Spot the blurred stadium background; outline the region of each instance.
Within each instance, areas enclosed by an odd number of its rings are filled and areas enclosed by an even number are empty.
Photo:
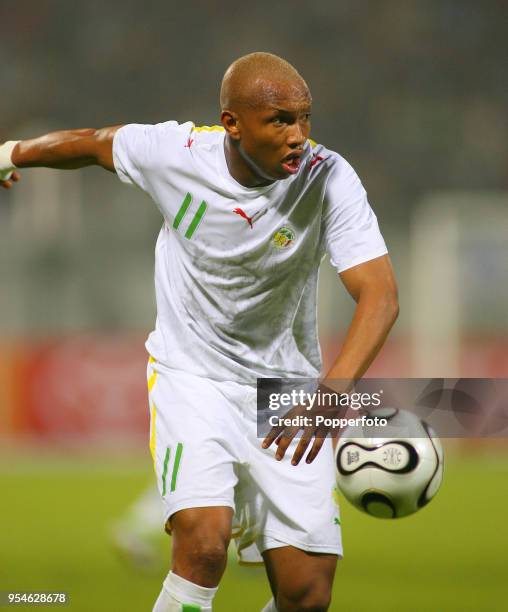
[[[440,0],[323,0],[318,3],[261,1],[245,7],[235,2],[79,2],[20,0],[0,3],[0,56],[2,60],[0,140],[25,138],[56,129],[175,119],[211,125],[218,121],[218,85],[225,68],[235,57],[256,50],[269,50],[289,59],[306,78],[314,97],[313,138],[347,157],[364,181],[389,246],[400,284],[401,317],[370,376],[506,377],[508,373],[508,72],[506,68],[506,0]],[[123,565],[111,547],[110,526],[152,478],[148,454],[144,339],[154,322],[153,251],[161,218],[144,195],[95,168],[79,172],[25,171],[19,187],[0,197],[0,590],[64,590],[70,594],[72,610],[149,610],[168,565],[148,575]],[[506,604],[505,556],[508,461],[504,440],[451,442],[443,489],[428,509],[399,523],[377,522],[342,504],[346,556],[338,571],[332,610],[502,610]],[[217,599],[217,611],[259,611],[270,595],[262,570],[240,568],[232,561]],[[327,265],[321,273],[320,331],[327,360],[339,344],[353,306]],[[161,552],[169,547],[161,534]]]

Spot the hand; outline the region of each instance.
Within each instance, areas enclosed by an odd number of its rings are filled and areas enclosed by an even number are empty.
[[[21,179],[21,175],[16,171],[14,171],[8,180],[0,180],[0,187],[4,188],[5,189],[10,189],[13,187],[14,183],[19,181]]]
[[[287,449],[299,431],[303,430],[298,444],[291,461],[292,465],[298,465],[310,444],[314,440],[311,448],[306,457],[306,463],[310,464],[315,459],[322,447],[325,439],[329,434],[333,437],[338,434],[339,429],[326,425],[322,419],[317,419],[318,415],[327,419],[340,419],[347,412],[347,408],[332,406],[321,406],[317,405],[310,410],[305,406],[296,406],[290,409],[282,418],[295,420],[299,424],[293,425],[279,425],[273,426],[263,441],[262,448],[268,448],[274,441],[277,446],[275,457],[279,461],[283,459]],[[322,387],[321,390],[331,391]]]

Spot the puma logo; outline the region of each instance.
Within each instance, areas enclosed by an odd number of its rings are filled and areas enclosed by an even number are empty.
[[[253,228],[253,223],[267,212],[267,209],[264,209],[255,213],[252,217],[250,217],[246,214],[244,210],[239,207],[236,208],[232,210],[236,214],[237,214],[246,220],[252,230]]]
[[[312,171],[313,167],[315,166],[322,161],[323,161],[326,159],[321,156],[316,154],[313,154],[313,156],[309,163],[309,171]]]
[[[239,215],[246,220],[251,228],[252,230],[253,228],[253,222],[252,217],[250,217],[240,208],[238,207],[233,210],[233,212]]]

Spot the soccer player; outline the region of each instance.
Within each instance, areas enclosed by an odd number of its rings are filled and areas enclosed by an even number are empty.
[[[233,523],[237,529],[237,546],[242,560],[253,561],[261,553],[273,594],[264,611],[325,610],[329,607],[337,559],[342,555],[340,520],[332,495],[334,476],[332,440],[307,430],[298,442],[294,428],[269,434],[263,442],[256,437],[256,379],[265,377],[318,378],[322,369],[316,327],[316,291],[319,264],[326,252],[357,305],[344,342],[325,380],[361,378],[382,345],[398,313],[396,285],[386,247],[364,189],[354,170],[341,156],[310,140],[311,95],[303,78],[288,62],[269,53],[253,53],[236,60],[225,73],[220,92],[221,127],[197,127],[192,123],[132,124],[105,128],[59,131],[31,140],[6,142],[0,149],[0,169],[7,189],[20,177],[14,169],[38,166],[68,169],[99,165],[150,194],[165,219],[156,244],[155,271],[157,322],[147,341],[149,402],[151,415],[150,443],[159,489],[164,502],[166,529],[173,535],[172,566],[153,609],[157,612],[179,610],[209,610],[225,567]]]

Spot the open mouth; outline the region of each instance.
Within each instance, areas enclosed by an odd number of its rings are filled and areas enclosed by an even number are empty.
[[[284,158],[282,162],[282,166],[288,173],[293,175],[297,173],[300,167],[301,163],[301,153],[292,153]]]

